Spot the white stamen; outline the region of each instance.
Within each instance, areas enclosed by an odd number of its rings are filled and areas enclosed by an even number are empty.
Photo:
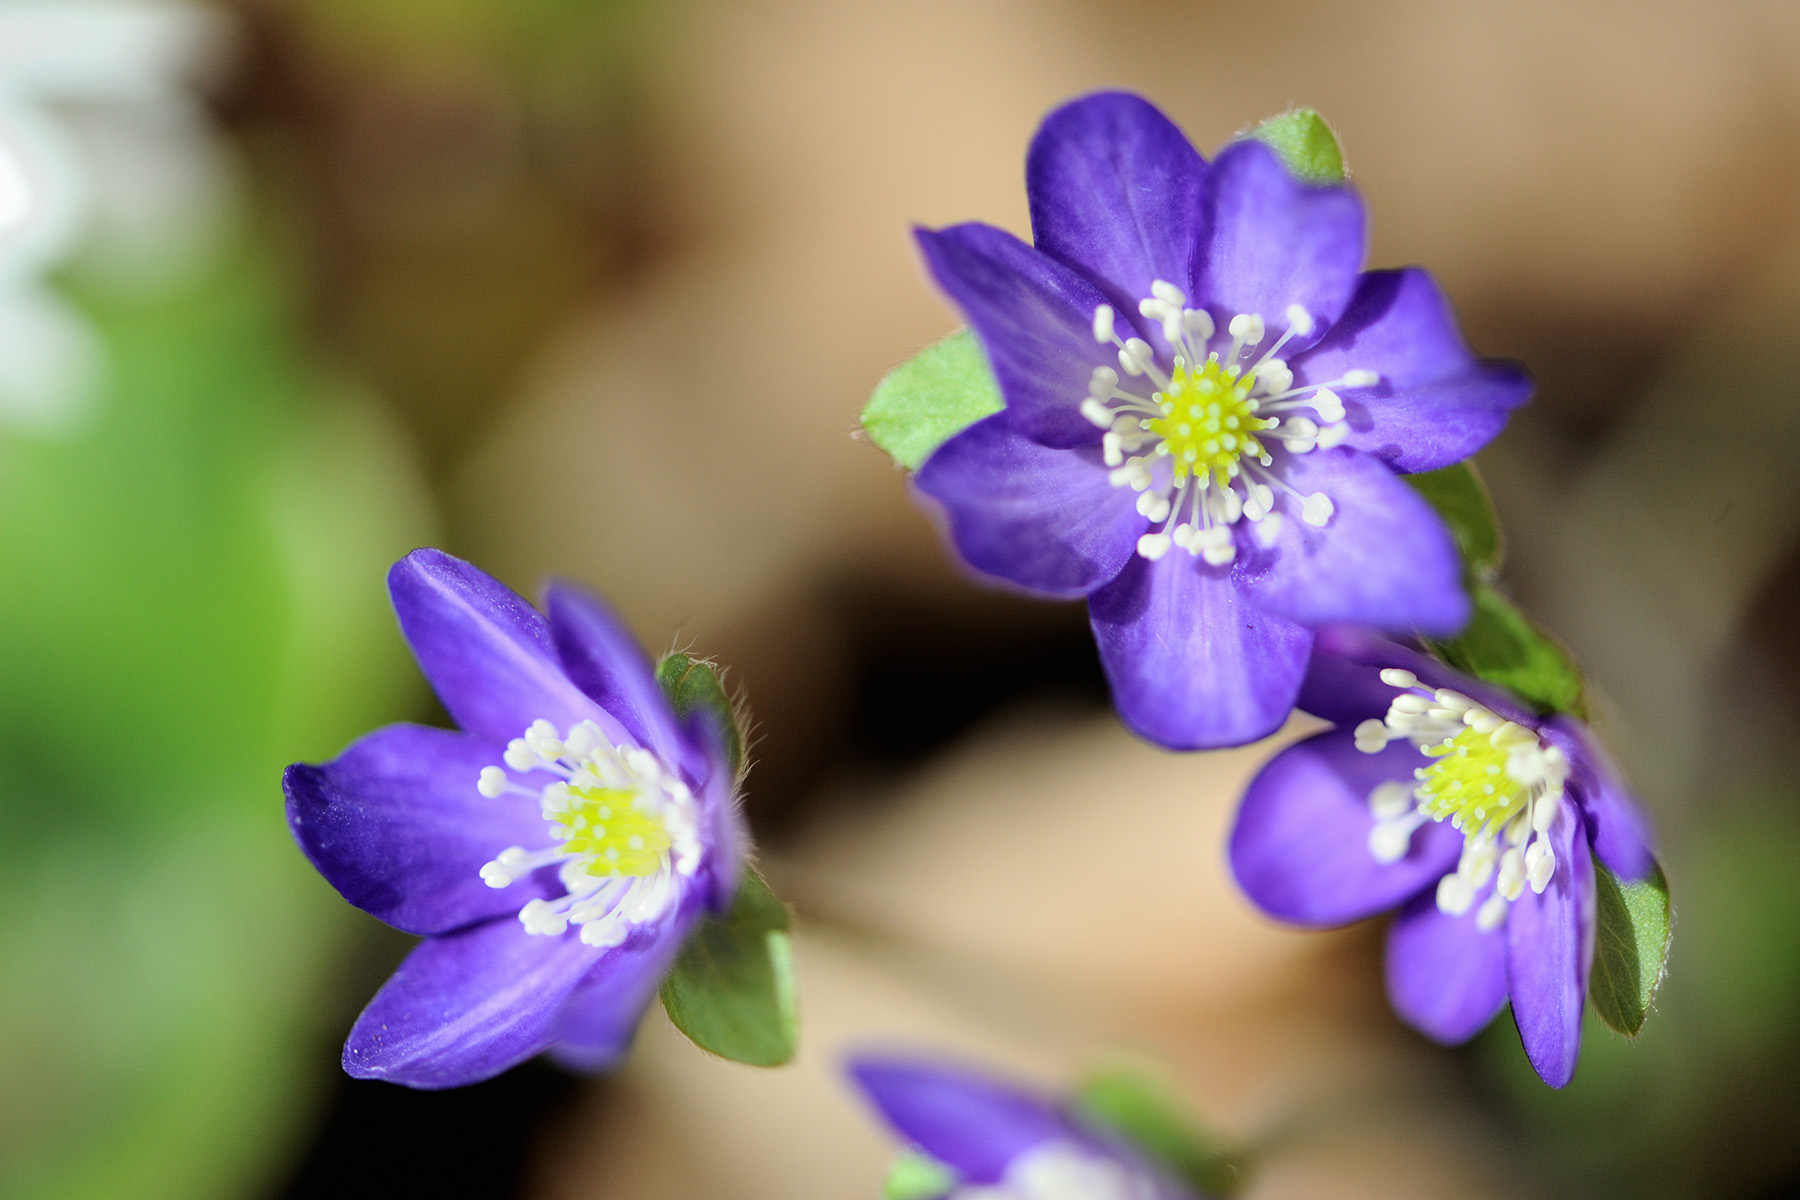
[[[1315,527],[1322,527],[1329,522],[1335,510],[1333,502],[1323,493],[1315,493],[1305,498],[1302,508],[1302,518],[1306,523]]]
[[[1508,900],[1496,891],[1484,901],[1477,913],[1477,927],[1483,932],[1491,932],[1499,928],[1505,921],[1509,908]]]
[[[1216,332],[1214,323],[1209,313],[1204,310],[1187,309],[1183,311],[1182,318],[1184,329],[1202,346],[1209,342]]]
[[[1095,309],[1093,320],[1093,335],[1096,342],[1102,344],[1109,344],[1113,341],[1115,316],[1113,308],[1109,305],[1102,304]]]
[[[1255,345],[1261,342],[1265,332],[1264,322],[1259,314],[1239,314],[1231,319],[1227,327],[1229,333],[1236,339],[1247,345]]]
[[[1350,432],[1350,427],[1345,423],[1340,421],[1323,427],[1320,431],[1316,444],[1319,449],[1331,449],[1343,444]]]
[[[1341,400],[1336,393],[1327,388],[1322,387],[1317,390],[1311,399],[1312,406],[1322,420],[1328,424],[1342,421],[1347,413]]]
[[[1386,668],[1380,672],[1379,677],[1383,683],[1395,688],[1410,689],[1418,685],[1417,676],[1412,672],[1398,668]]]
[[[1162,558],[1170,548],[1171,535],[1163,533],[1148,533],[1141,536],[1137,543],[1137,552],[1149,561],[1156,561]]]
[[[1436,893],[1436,902],[1439,909],[1447,915],[1458,916],[1467,912],[1473,902],[1475,892],[1460,874],[1450,873],[1440,879]]]
[[[1179,309],[1185,304],[1187,298],[1184,292],[1173,284],[1161,279],[1157,279],[1152,282],[1151,288],[1153,296],[1165,304]]]
[[[1360,369],[1354,369],[1346,372],[1342,380],[1344,386],[1356,388],[1374,386],[1381,380],[1378,373],[1372,371]]]
[[[1290,330],[1297,336],[1302,337],[1310,336],[1316,326],[1310,313],[1302,306],[1296,303],[1288,306],[1285,313]]]
[[[511,786],[505,770],[495,765],[482,768],[478,778],[477,789],[482,796],[493,799],[505,794]]]

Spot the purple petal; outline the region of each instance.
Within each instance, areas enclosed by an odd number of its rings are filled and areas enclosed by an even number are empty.
[[[550,586],[546,599],[551,637],[562,668],[569,679],[667,767],[674,769],[681,759],[681,736],[673,711],[655,677],[653,665],[631,632],[601,599],[578,587],[558,581]]]
[[[1079,98],[1048,115],[1028,152],[1026,175],[1034,240],[1037,248],[1071,265],[1098,284],[1118,311],[1132,313],[1157,279],[1190,289],[1195,255],[1203,234],[1207,165],[1180,130],[1147,100],[1129,93],[1109,92]]]
[[[1351,299],[1364,255],[1364,215],[1361,200],[1349,186],[1312,186],[1293,178],[1271,148],[1254,140],[1241,140],[1224,149],[1213,163],[1213,190],[1208,241],[1202,249],[1196,285],[1197,294],[1222,322],[1237,314],[1260,314],[1273,337],[1288,327],[1287,310],[1292,303],[1303,306],[1321,329],[1337,320]],[[1309,339],[1296,336],[1285,352],[1291,358]]]
[[[557,1020],[553,1058],[573,1069],[592,1072],[610,1069],[626,1054],[642,1017],[697,919],[699,904],[685,900],[676,917],[639,929],[629,941],[614,950],[569,996]]]
[[[1573,804],[1564,803],[1546,836],[1556,857],[1555,871],[1546,892],[1539,896],[1528,889],[1511,907],[1506,924],[1508,987],[1516,1023],[1532,1066],[1549,1086],[1561,1088],[1571,1080],[1577,1063],[1584,1002],[1594,948],[1595,892],[1592,859],[1579,813]]]
[[[950,439],[927,459],[914,479],[918,488],[944,505],[954,542],[964,559],[976,569],[1034,590],[1062,596],[1083,596],[1117,576],[1132,554],[1147,521],[1135,510],[1137,492],[1112,486],[1097,448],[1050,449],[1020,434],[1009,411],[981,420]]]
[[[1380,670],[1391,667],[1412,671],[1425,687],[1455,689],[1505,718],[1536,729],[1540,720],[1506,693],[1460,673],[1418,651],[1379,634],[1364,629],[1338,625],[1318,629],[1312,661],[1297,705],[1305,711],[1338,723],[1354,723],[1368,717],[1382,717],[1399,689],[1380,681]]]
[[[1068,267],[1001,230],[981,224],[963,224],[938,231],[918,230],[915,234],[934,278],[960,307],[984,346],[1006,404],[1022,431],[1035,440],[1057,448],[1098,443],[1102,432],[1078,413],[1094,367],[1116,361],[1113,349],[1095,343],[1092,330],[1093,313],[1107,299],[1095,286]],[[1120,337],[1130,336],[1134,328],[1135,310],[1118,314]]]
[[[1644,879],[1655,867],[1653,836],[1646,814],[1626,786],[1621,772],[1591,731],[1568,717],[1557,717],[1541,733],[1560,747],[1571,762],[1570,790],[1582,806],[1596,857],[1616,875],[1631,882]]]
[[[566,677],[553,649],[547,622],[529,603],[472,565],[433,549],[420,549],[395,564],[389,575],[390,592],[403,632],[421,668],[452,717],[468,732],[504,742],[521,735],[535,719],[548,719],[563,732],[584,719],[596,719],[611,731],[619,727]]]
[[[1431,471],[1465,459],[1491,440],[1504,425],[1510,412],[1527,401],[1533,388],[1528,377],[1514,366],[1477,360],[1467,349],[1446,299],[1428,273],[1417,268],[1363,274],[1347,311],[1312,350],[1292,361],[1297,384],[1330,384],[1355,368],[1379,373],[1380,381],[1368,389],[1333,386],[1343,399],[1351,432],[1346,444],[1376,455],[1401,472]]]
[[[1148,740],[1178,751],[1247,744],[1276,730],[1288,716],[1305,669],[1312,636],[1304,627],[1259,609],[1234,585],[1227,569],[1208,567],[1185,552],[1173,551],[1154,564],[1135,554],[1117,579],[1090,596],[1090,620],[1118,713],[1127,726]]]
[[[1285,456],[1276,468],[1289,486],[1303,496],[1323,493],[1335,507],[1325,526],[1315,527],[1302,520],[1299,500],[1278,492],[1277,509],[1283,516],[1271,547],[1255,547],[1254,532],[1242,538],[1237,578],[1262,607],[1306,625],[1352,623],[1403,632],[1417,630],[1440,635],[1454,634],[1468,622],[1469,603],[1461,582],[1462,564],[1449,530],[1428,503],[1379,460],[1346,447]]]
[[[1072,1129],[1054,1106],[1034,1094],[964,1068],[910,1058],[859,1056],[848,1067],[853,1079],[896,1132],[934,1158],[957,1170],[970,1182],[987,1185],[998,1181],[1015,1157],[1047,1141],[1072,1137]]]
[[[534,801],[517,796],[483,797],[475,786],[482,767],[499,763],[503,746],[461,733],[412,725],[393,725],[364,736],[329,764],[289,766],[283,778],[290,827],[308,859],[350,903],[391,925],[415,934],[435,934],[517,911],[530,900],[562,891],[548,871],[504,889],[489,888],[480,877],[480,868],[510,846],[538,849],[554,841]]]
[[[1277,754],[1250,783],[1239,808],[1229,842],[1229,859],[1238,884],[1252,901],[1273,917],[1302,925],[1331,926],[1356,921],[1385,910],[1434,887],[1438,879],[1456,866],[1463,838],[1446,824],[1428,822],[1414,833],[1407,856],[1392,865],[1379,862],[1370,851],[1369,837],[1374,825],[1367,798],[1378,783],[1405,778],[1426,761],[1410,743],[1394,743],[1372,756],[1355,749],[1352,731],[1339,729],[1309,737]]]
[[[1475,910],[1454,917],[1437,908],[1434,888],[1413,899],[1396,918],[1388,933],[1386,964],[1387,989],[1394,1008],[1407,1023],[1441,1043],[1455,1045],[1466,1041],[1491,1022],[1505,1002],[1507,982],[1504,932],[1497,930],[1484,932],[1477,927]]]
[[[501,918],[421,943],[405,960],[361,1014],[344,1048],[343,1067],[352,1077],[381,1079],[423,1089],[450,1088],[487,1079],[546,1049],[556,1037],[561,1006],[606,952],[583,944],[574,929],[557,938],[527,934],[516,919]]]

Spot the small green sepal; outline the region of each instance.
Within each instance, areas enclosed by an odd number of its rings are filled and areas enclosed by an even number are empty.
[[[734,777],[742,772],[745,740],[737,711],[712,663],[679,651],[668,654],[660,661],[656,670],[657,680],[678,717],[685,719],[697,707],[712,715],[725,739],[725,747]]]
[[[1342,184],[1347,181],[1348,172],[1338,139],[1328,124],[1315,109],[1295,108],[1264,121],[1242,136],[1264,142],[1275,150],[1291,173],[1304,182],[1319,186]]]
[[[1530,622],[1510,601],[1488,583],[1478,581],[1470,589],[1474,612],[1468,625],[1457,637],[1428,643],[1435,656],[1458,670],[1509,690],[1542,713],[1560,712],[1585,720],[1584,680],[1573,659],[1561,645]]]
[[[798,987],[791,946],[789,911],[754,871],[746,869],[730,912],[725,918],[705,918],[695,929],[663,983],[660,994],[670,1021],[698,1046],[723,1058],[755,1066],[779,1066],[793,1059],[798,1037]]]
[[[870,440],[906,469],[915,472],[927,457],[948,439],[979,420],[1002,410],[1004,403],[988,360],[972,332],[965,327],[923,350],[890,371],[877,386],[861,415],[861,427]]]
[[[1596,909],[1595,950],[1588,997],[1600,1018],[1614,1030],[1627,1036],[1636,1036],[1647,1017],[1666,970],[1666,960],[1672,936],[1672,911],[1666,879],[1657,864],[1644,880],[1632,882],[1621,879],[1595,859]]]
[[[895,1160],[886,1179],[882,1193],[884,1200],[939,1200],[951,1191],[958,1182],[958,1175],[944,1164],[916,1150],[906,1150]]]
[[[1494,578],[1502,562],[1504,549],[1500,528],[1486,487],[1471,462],[1465,461],[1438,470],[1402,476],[1437,512],[1451,530],[1465,567],[1466,577],[1472,582],[1489,582]]]
[[[1206,1130],[1193,1114],[1158,1080],[1135,1066],[1114,1066],[1095,1071],[1076,1090],[1071,1102],[1072,1116],[1097,1131],[1124,1139],[1202,1196],[1225,1197],[1236,1194],[1244,1185],[1243,1157],[1230,1151],[1223,1138]]]

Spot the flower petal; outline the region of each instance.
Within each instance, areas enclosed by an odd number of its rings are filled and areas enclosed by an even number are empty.
[[[618,726],[567,678],[552,646],[547,622],[528,602],[474,566],[434,549],[420,549],[406,556],[389,571],[390,594],[403,632],[428,680],[453,718],[467,731],[503,742],[522,735],[534,719],[547,719],[564,731],[584,719],[595,719],[615,730]]]
[[[681,734],[669,702],[655,678],[654,667],[635,637],[604,601],[579,587],[560,581],[549,586],[546,601],[551,638],[565,675],[666,767],[675,770],[682,756]]]
[[[1020,434],[1010,412],[1002,412],[981,420],[950,439],[927,459],[914,479],[918,489],[943,504],[958,551],[975,569],[1034,590],[1062,596],[1082,596],[1114,578],[1128,561],[1147,522],[1135,509],[1136,492],[1109,484],[1108,471],[1095,448],[1050,449]]]
[[[1350,301],[1364,256],[1365,220],[1361,199],[1349,186],[1311,186],[1292,176],[1272,149],[1258,141],[1246,138],[1223,149],[1214,162],[1208,240],[1202,248],[1195,290],[1217,319],[1239,314],[1261,314],[1272,337],[1288,328],[1287,308],[1296,303],[1305,308],[1320,331],[1337,320]],[[1292,358],[1310,339],[1299,336],[1290,341],[1285,354]]]
[[[1256,607],[1233,583],[1227,569],[1209,567],[1182,551],[1173,551],[1155,563],[1135,554],[1117,579],[1089,597],[1090,621],[1118,713],[1127,726],[1146,739],[1174,750],[1202,749],[1245,744],[1273,732],[1288,716],[1304,673],[1312,637],[1305,628]]]
[[[423,942],[404,961],[361,1014],[344,1048],[343,1067],[357,1078],[376,1078],[424,1089],[456,1087],[489,1078],[546,1049],[555,1038],[562,1004],[606,952],[582,943],[575,930],[558,937],[528,935],[517,920],[504,917]]]
[[[1303,521],[1297,498],[1278,492],[1276,509],[1283,514],[1273,544],[1265,549],[1255,545],[1255,532],[1242,532],[1236,578],[1263,608],[1306,625],[1353,623],[1400,632],[1454,633],[1468,622],[1469,602],[1461,582],[1462,567],[1454,541],[1444,523],[1425,500],[1378,459],[1344,447],[1286,456],[1277,469],[1288,485],[1303,496],[1326,495],[1334,509],[1323,528]]]
[[[1502,716],[1536,729],[1541,721],[1507,693],[1462,674],[1416,650],[1374,632],[1350,626],[1334,625],[1317,630],[1313,657],[1297,705],[1308,713],[1342,724],[1384,715],[1398,690],[1380,679],[1381,670],[1391,667],[1411,671],[1425,687],[1455,689]]]
[[[1480,361],[1468,351],[1447,301],[1429,274],[1418,268],[1364,273],[1342,318],[1313,349],[1291,362],[1297,385],[1331,383],[1355,368],[1379,373],[1380,381],[1368,389],[1333,385],[1345,404],[1350,432],[1345,444],[1376,455],[1401,472],[1428,471],[1462,461],[1498,434],[1511,411],[1528,400],[1533,386],[1522,370],[1508,364]]]
[[[1368,840],[1375,823],[1368,804],[1369,793],[1382,781],[1407,778],[1424,760],[1410,743],[1393,743],[1376,755],[1355,749],[1353,731],[1338,728],[1306,739],[1278,753],[1249,784],[1237,814],[1227,850],[1234,875],[1248,897],[1270,915],[1289,922],[1318,926],[1341,925],[1389,909],[1425,890],[1456,865],[1463,838],[1446,824],[1428,822],[1414,833],[1408,854],[1395,864],[1383,864],[1372,855]]]
[[[610,953],[569,996],[557,1020],[552,1056],[569,1068],[590,1072],[606,1070],[617,1064],[628,1050],[639,1023],[694,924],[699,911],[697,900],[683,903],[678,915],[636,931],[633,937]]]
[[[1621,772],[1603,746],[1584,726],[1564,716],[1548,723],[1541,734],[1561,747],[1571,763],[1570,791],[1581,802],[1596,857],[1617,876],[1630,881],[1643,880],[1655,866],[1653,836],[1647,816],[1626,785]]]
[[[480,868],[511,845],[537,849],[553,842],[536,803],[518,796],[483,797],[475,787],[481,768],[501,762],[502,745],[451,731],[412,725],[393,725],[364,736],[329,764],[289,766],[283,778],[290,827],[308,859],[350,903],[393,926],[415,934],[437,934],[492,917],[514,914],[533,898],[561,893],[550,871],[502,889],[489,888],[480,877]]]
[[[1511,907],[1506,925],[1508,984],[1514,1017],[1530,1062],[1543,1080],[1552,1087],[1564,1087],[1573,1076],[1578,1056],[1584,1003],[1594,947],[1595,917],[1595,885],[1588,840],[1575,805],[1564,803],[1546,836],[1557,860],[1551,882],[1542,896],[1527,890]]]
[[[1035,246],[1096,281],[1119,312],[1135,312],[1158,278],[1189,290],[1196,251],[1203,235],[1207,165],[1179,128],[1143,97],[1123,92],[1102,92],[1077,99],[1050,113],[1036,134],[1027,157],[1026,178]]]
[[[899,1057],[859,1056],[849,1064],[849,1072],[873,1105],[900,1135],[974,1184],[996,1183],[1015,1157],[1047,1141],[1071,1137],[1071,1129],[1056,1107],[1031,1093],[962,1067]]]
[[[1387,943],[1386,974],[1388,992],[1395,1010],[1407,1023],[1441,1043],[1453,1045],[1465,1042],[1492,1021],[1506,1000],[1507,977],[1504,933],[1500,929],[1484,932],[1478,927],[1474,910],[1455,917],[1444,913],[1437,906],[1434,890],[1428,890],[1410,901],[1390,926]]]
[[[933,277],[961,308],[984,347],[1006,404],[1022,431],[1035,440],[1056,448],[1099,443],[1102,434],[1079,411],[1094,367],[1115,362],[1115,351],[1093,340],[1093,312],[1107,299],[1094,285],[1068,267],[1001,230],[973,222],[936,231],[920,229],[915,233]],[[1120,337],[1129,337],[1135,329],[1135,310],[1117,315]]]

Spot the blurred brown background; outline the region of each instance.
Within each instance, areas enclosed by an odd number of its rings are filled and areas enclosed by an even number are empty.
[[[623,1073],[579,1084],[538,1065],[458,1095],[426,1096],[338,1077],[335,1040],[405,946],[368,922],[342,935],[295,1101],[242,1190],[265,1196],[515,1195],[560,1199],[874,1196],[892,1148],[837,1080],[841,1053],[871,1039],[962,1049],[1053,1084],[1116,1052],[1156,1061],[1205,1117],[1264,1152],[1251,1197],[1800,1195],[1800,764],[1795,748],[1800,638],[1800,6],[1780,0],[1663,3],[965,0],[882,4],[787,0],[244,0],[207,104],[287,252],[304,352],[374,395],[419,460],[449,548],[530,594],[553,572],[609,593],[652,648],[689,644],[729,665],[758,723],[749,805],[771,879],[799,908],[806,1047],[797,1066],[772,1074],[706,1060],[653,1013]],[[1132,741],[1109,716],[1080,606],[1039,604],[982,588],[957,572],[898,471],[854,433],[858,408],[882,373],[956,323],[917,265],[908,226],[978,218],[1026,232],[1022,156],[1037,119],[1062,98],[1105,85],[1144,91],[1206,151],[1291,103],[1315,106],[1334,124],[1372,214],[1371,264],[1425,263],[1445,285],[1477,350],[1526,362],[1538,397],[1481,459],[1511,540],[1506,577],[1519,600],[1583,658],[1600,699],[1600,725],[1657,817],[1679,914],[1670,985],[1636,1045],[1593,1026],[1576,1084],[1559,1096],[1536,1084],[1505,1017],[1471,1048],[1441,1051],[1399,1027],[1381,997],[1377,930],[1296,934],[1254,917],[1224,874],[1221,845],[1235,791],[1271,747],[1179,758]]]

